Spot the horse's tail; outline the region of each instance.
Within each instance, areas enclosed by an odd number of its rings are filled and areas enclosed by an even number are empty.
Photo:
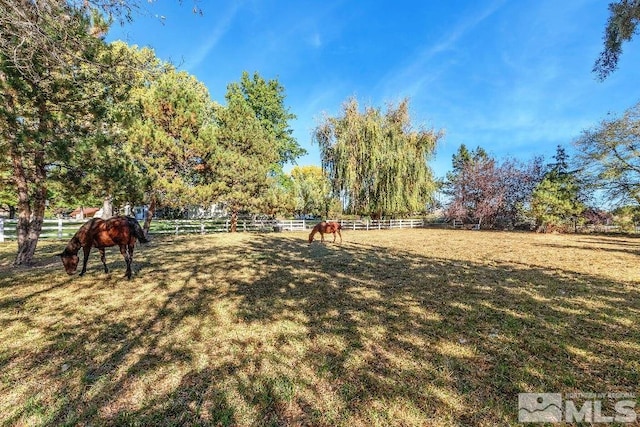
[[[149,241],[143,229],[140,225],[137,220],[133,218],[129,218],[129,223],[133,233],[136,238],[142,243],[148,243]]]

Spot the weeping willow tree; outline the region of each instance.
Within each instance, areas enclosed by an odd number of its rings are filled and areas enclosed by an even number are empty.
[[[361,113],[357,100],[352,98],[344,103],[341,115],[337,117],[325,117],[314,131],[313,138],[320,148],[323,168],[331,180],[334,192],[340,197],[347,212],[379,218],[383,216],[398,216],[424,211],[435,190],[435,180],[427,162],[432,158],[437,142],[443,135],[442,131],[415,129],[411,124],[409,112],[409,102],[406,98],[396,106],[390,104],[384,114],[379,108],[367,107]]]

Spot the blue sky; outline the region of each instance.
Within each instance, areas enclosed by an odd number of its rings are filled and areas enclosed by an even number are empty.
[[[383,107],[409,97],[413,126],[446,130],[431,164],[437,177],[443,176],[451,166],[451,156],[462,142],[471,148],[481,146],[497,157],[511,156],[524,161],[538,154],[550,159],[559,143],[569,148],[583,130],[597,125],[610,114],[620,114],[640,100],[640,39],[627,43],[617,71],[601,83],[590,70],[602,47],[602,38],[608,15],[607,0],[487,0],[483,1],[457,0],[392,1],[370,0],[248,0],[201,0],[202,16],[193,13],[191,1],[159,0],[149,6],[147,15],[137,17],[133,23],[113,27],[107,39],[153,48],[159,58],[173,62],[206,84],[214,100],[223,103],[227,84],[239,80],[243,71],[257,72],[266,79],[277,78],[285,88],[287,108],[298,118],[290,123],[296,139],[309,153],[297,161],[301,165],[320,164],[319,148],[311,142],[311,132],[323,115],[338,115],[343,102],[354,95],[362,105]]]

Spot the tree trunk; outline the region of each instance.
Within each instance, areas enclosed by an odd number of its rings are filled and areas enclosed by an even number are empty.
[[[144,233],[145,231],[145,236],[148,236],[149,231],[151,222],[157,206],[157,199],[155,195],[155,194],[151,196],[150,204],[146,214],[145,221],[143,227]]]
[[[32,262],[40,234],[42,230],[45,209],[46,195],[46,169],[44,163],[44,153],[41,151],[36,152],[34,156],[34,161],[35,171],[33,183],[33,200],[29,192],[29,187],[26,174],[22,160],[15,147],[12,147],[12,160],[14,168],[14,179],[18,194],[18,208],[19,214],[17,227],[18,249],[14,265],[20,265],[29,264]]]
[[[103,206],[102,219],[106,220],[112,217],[113,215],[113,198],[111,195],[107,195],[103,200]]]

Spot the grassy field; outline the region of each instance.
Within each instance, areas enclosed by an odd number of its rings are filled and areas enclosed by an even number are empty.
[[[66,276],[55,253],[60,252],[65,242],[40,242],[35,267],[11,268],[15,243],[0,244],[0,421],[3,425],[292,425],[361,426],[379,425],[488,426],[517,424],[517,395],[521,392],[640,392],[640,239],[626,237],[574,236],[417,229],[343,233],[344,244],[306,244],[306,233],[245,234],[158,238],[136,249],[133,280],[123,280],[124,263],[116,248],[106,253],[112,273],[104,275],[97,251],[91,255],[87,276]]]

